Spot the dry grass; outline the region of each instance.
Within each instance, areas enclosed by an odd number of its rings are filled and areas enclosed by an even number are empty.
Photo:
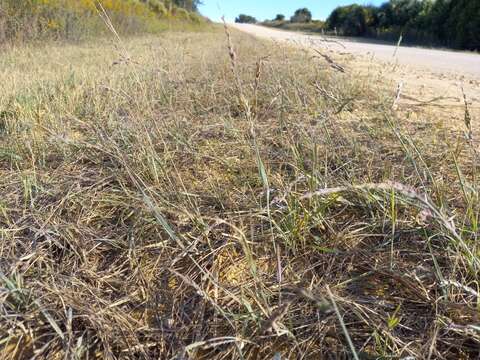
[[[264,43],[234,32],[230,57],[223,32],[196,34],[169,33],[161,37],[137,37],[115,45],[104,40],[72,46],[21,47],[7,50],[1,54],[0,139],[0,351],[2,359],[138,359],[407,358],[452,359],[477,357],[480,342],[479,313],[478,183],[476,177],[476,143],[421,110],[393,111],[394,92],[378,92],[367,80],[348,71],[341,73],[310,53]]]

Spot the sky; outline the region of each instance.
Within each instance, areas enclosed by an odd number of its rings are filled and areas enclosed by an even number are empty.
[[[291,0],[202,0],[204,4],[200,6],[200,12],[214,21],[219,21],[223,14],[228,22],[234,21],[235,17],[242,13],[253,16],[260,21],[274,18],[276,14],[283,14],[288,18],[293,14],[296,9],[306,7],[312,12],[314,18],[323,20],[326,19],[333,9],[338,6],[344,5],[348,5],[353,3],[378,5],[386,1],[384,0]]]

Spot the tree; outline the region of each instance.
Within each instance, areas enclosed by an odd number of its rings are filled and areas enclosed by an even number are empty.
[[[294,14],[291,18],[290,21],[293,23],[306,23],[311,22],[312,18],[312,13],[306,8],[302,8],[297,10],[296,10]]]
[[[377,36],[385,36],[396,39],[402,33],[405,40],[433,44],[440,44],[461,49],[480,50],[480,0],[391,0],[378,7],[354,5],[338,7],[329,15],[327,22],[327,28],[331,30],[337,29],[345,35],[358,36],[377,34]]]
[[[359,5],[351,5],[349,6],[337,7],[332,13],[327,20],[327,26],[330,30],[337,29],[341,31],[344,35],[351,36],[361,36],[366,34],[367,28],[375,23],[375,17],[371,7],[367,8]]]
[[[240,14],[235,20],[236,23],[257,23],[257,22],[256,18],[253,17],[248,15],[242,14]]]
[[[390,1],[392,12],[392,24],[400,27],[405,27],[413,23],[422,10],[423,4],[427,3],[426,1],[414,0],[392,0]]]
[[[449,45],[458,48],[474,50],[480,49],[480,2],[477,0],[457,0],[452,2],[452,8],[448,19],[445,25],[447,30],[447,41]]]
[[[281,14],[277,14],[274,20],[275,21],[284,21],[285,19],[285,15]]]
[[[437,0],[433,5],[428,15],[427,23],[427,27],[432,33],[437,34],[438,38],[446,39],[448,36],[447,31],[446,24],[452,11],[453,5],[452,1],[448,0]]]

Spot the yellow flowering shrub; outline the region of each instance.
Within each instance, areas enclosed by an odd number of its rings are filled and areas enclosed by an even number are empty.
[[[111,19],[117,30],[121,33],[133,33],[161,28],[161,19],[172,16],[185,21],[198,22],[196,17],[190,17],[188,11],[174,7],[171,2],[159,0],[20,0],[0,0],[5,4],[2,9],[6,20],[0,23],[0,41],[8,39],[30,39],[50,37],[57,38],[78,39],[93,34],[97,34],[105,29],[102,18],[99,14],[105,11]]]

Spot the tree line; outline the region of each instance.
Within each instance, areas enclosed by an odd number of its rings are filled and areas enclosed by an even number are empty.
[[[312,21],[312,14],[310,10],[306,8],[301,8],[296,10],[294,14],[290,18],[290,23],[307,23]],[[244,14],[240,14],[235,20],[236,23],[256,23],[258,22],[256,18],[252,16]],[[284,14],[277,14],[273,21],[284,22],[286,18]]]
[[[459,49],[480,50],[480,0],[390,0],[379,6],[354,4],[346,6],[341,6],[334,9],[320,29],[341,35],[350,36],[365,36],[388,40],[397,40],[401,37],[406,42],[445,46]],[[283,14],[279,14],[272,20],[268,20],[263,23],[272,26],[286,24],[312,23],[312,14],[307,8],[298,9],[287,21]],[[236,22],[256,23],[257,21],[254,17],[243,14],[236,18]]]
[[[327,29],[349,36],[371,36],[388,39],[401,36],[407,41],[440,45],[461,49],[480,50],[480,0],[391,0],[379,6],[369,6],[353,5],[338,7],[331,13],[326,22]]]

